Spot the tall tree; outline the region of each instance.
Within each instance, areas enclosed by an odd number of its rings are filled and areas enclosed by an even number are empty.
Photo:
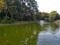
[[[49,19],[50,21],[54,21],[55,20],[57,13],[58,15],[57,11],[52,11],[49,15]]]

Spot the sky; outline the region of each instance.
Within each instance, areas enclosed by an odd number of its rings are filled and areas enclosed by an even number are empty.
[[[40,12],[48,12],[49,13],[54,10],[57,11],[60,15],[60,0],[36,0],[39,7],[38,8]]]

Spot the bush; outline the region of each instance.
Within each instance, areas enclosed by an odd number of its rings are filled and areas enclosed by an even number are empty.
[[[0,21],[3,23],[14,23],[16,21],[13,19],[9,19],[9,17],[3,17],[5,18]]]

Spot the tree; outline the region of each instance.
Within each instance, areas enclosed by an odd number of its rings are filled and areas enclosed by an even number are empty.
[[[48,21],[48,14],[50,13],[45,12],[41,12],[42,16],[41,14],[42,18],[42,20]]]
[[[0,11],[6,8],[6,5],[5,0],[0,0]]]
[[[59,20],[60,19],[60,15],[58,14],[57,13],[55,20]]]
[[[36,12],[38,10],[37,7],[37,2],[34,0],[23,0],[25,1],[21,0],[15,0],[9,2],[9,4],[7,0],[6,0],[7,4],[7,6],[11,14],[12,19],[13,17],[17,20],[19,20],[21,18],[21,21],[23,21],[23,18],[27,18],[25,19],[30,18],[28,19],[29,21],[31,17],[32,19],[31,14],[32,16],[32,12]],[[35,16],[34,13],[33,16]],[[17,11],[17,15],[16,13]],[[14,2],[14,3],[13,4],[13,2]],[[11,5],[10,6],[10,4],[11,4]],[[34,9],[31,9],[32,8]],[[15,13],[14,14],[14,12],[15,12]],[[18,18],[19,16],[19,19]]]
[[[49,15],[49,21],[55,21],[55,19],[58,13],[56,12],[58,11],[52,11]]]
[[[41,12],[37,12],[36,19],[36,20],[40,21],[42,18],[42,13]]]

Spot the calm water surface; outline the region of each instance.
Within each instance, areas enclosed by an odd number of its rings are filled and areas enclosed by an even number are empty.
[[[13,25],[0,25],[0,45],[60,45],[60,26],[53,23],[49,23],[41,21],[39,23],[35,23],[29,24],[31,23],[27,24]]]
[[[41,27],[43,28],[41,28],[42,32],[41,30],[39,34],[38,32],[38,36],[37,45],[60,45],[60,25],[57,25],[53,23],[46,24],[42,24],[42,26],[40,22]],[[44,31],[43,29],[44,27]]]

